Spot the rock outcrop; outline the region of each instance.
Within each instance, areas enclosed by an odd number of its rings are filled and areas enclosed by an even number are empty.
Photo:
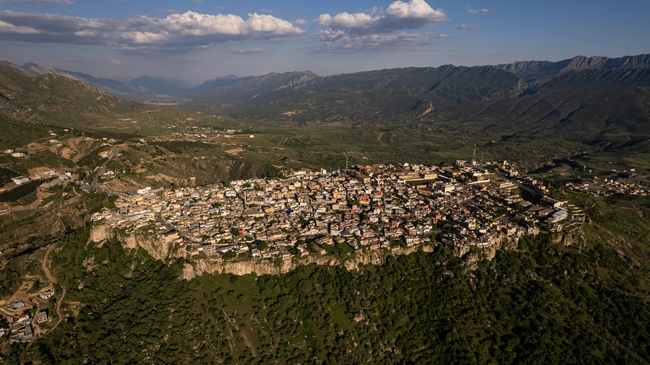
[[[119,240],[125,248],[134,249],[140,247],[147,251],[151,256],[157,260],[164,260],[173,257],[184,257],[184,254],[179,252],[178,247],[164,241],[154,235],[141,232],[127,233],[121,232],[107,225],[98,224],[93,226],[90,233],[90,242],[99,243],[115,238]]]
[[[184,257],[182,256],[177,256],[173,250],[173,246],[169,243],[152,235],[149,235],[133,233],[120,238],[120,240],[126,248],[135,249],[140,247],[147,251],[155,260],[164,260],[173,257]]]
[[[115,237],[115,232],[110,226],[104,225],[93,225],[93,226],[90,232],[90,241],[92,242],[99,243],[111,239]]]
[[[407,255],[415,252],[421,249],[426,252],[432,252],[433,248],[430,246],[422,246],[403,249],[399,247],[388,252],[382,250],[378,250],[365,252],[358,252],[349,258],[344,259],[340,259],[334,256],[328,256],[312,255],[300,258],[295,257],[291,260],[283,260],[278,266],[272,261],[264,260],[254,261],[250,260],[244,261],[225,261],[219,257],[212,259],[202,259],[189,263],[185,263],[181,276],[185,280],[191,280],[198,276],[205,274],[222,274],[245,275],[254,273],[257,275],[278,275],[287,273],[303,265],[315,264],[322,266],[342,266],[351,271],[359,271],[363,265],[384,265],[388,256],[394,256]]]

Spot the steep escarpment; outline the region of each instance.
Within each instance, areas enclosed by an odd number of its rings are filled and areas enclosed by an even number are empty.
[[[169,258],[180,258],[185,257],[184,252],[180,250],[177,244],[172,244],[148,232],[139,231],[128,233],[105,225],[99,224],[93,226],[90,232],[90,237],[89,241],[95,243],[100,243],[113,239],[119,240],[124,248],[133,249],[141,248],[148,252],[154,259],[163,261]]]
[[[342,266],[351,271],[357,271],[364,265],[384,265],[388,256],[397,256],[408,255],[421,250],[425,252],[432,252],[434,247],[426,245],[408,248],[396,248],[389,251],[385,250],[376,250],[356,253],[347,258],[341,258],[329,255],[312,255],[305,257],[295,257],[290,260],[283,260],[278,263],[266,260],[225,261],[220,257],[212,259],[201,259],[185,263],[180,277],[185,280],[191,280],[204,274],[221,274],[246,275],[254,273],[258,275],[276,275],[285,274],[301,266],[313,264],[321,266]]]

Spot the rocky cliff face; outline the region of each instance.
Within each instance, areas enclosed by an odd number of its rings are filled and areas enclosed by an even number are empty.
[[[111,239],[115,237],[115,231],[111,227],[104,225],[93,225],[90,234],[90,241],[92,242],[99,243],[103,241]]]
[[[342,260],[333,256],[326,256],[312,255],[305,257],[282,261],[281,265],[277,266],[271,261],[264,260],[254,261],[225,261],[220,258],[200,260],[190,263],[186,263],[181,274],[181,278],[185,280],[191,280],[198,276],[205,274],[222,274],[245,275],[254,273],[258,275],[280,275],[291,271],[302,265],[314,264],[324,266],[342,266],[351,271],[358,271],[363,265],[383,265],[389,255],[397,256],[402,255],[407,255],[415,252],[420,249],[426,252],[432,252],[432,246],[423,246],[404,249],[399,248],[391,250],[389,254],[379,250],[366,252],[357,252],[354,257]]]
[[[152,235],[139,232],[125,234],[117,232],[114,228],[104,225],[94,225],[91,230],[90,235],[90,242],[99,243],[115,238],[119,240],[125,248],[134,249],[140,247],[147,251],[151,256],[157,260],[164,260],[173,257],[184,257],[183,253],[174,246]]]
[[[120,240],[126,248],[135,249],[140,247],[146,250],[151,256],[157,260],[164,260],[171,257],[181,257],[183,256],[178,256],[172,252],[172,246],[162,240],[150,235],[134,234],[130,234],[124,237],[120,237]]]

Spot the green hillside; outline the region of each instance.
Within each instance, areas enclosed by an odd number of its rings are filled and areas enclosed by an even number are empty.
[[[188,109],[225,112],[238,117],[256,117],[303,122],[313,121],[344,122],[386,122],[408,119],[437,107],[466,101],[515,97],[524,91],[526,85],[515,75],[490,67],[465,67],[443,66],[436,68],[411,68],[374,71],[323,77],[317,77],[309,72],[302,74],[273,74],[240,82],[192,96],[192,102],[184,106]]]
[[[567,93],[547,95],[542,94],[507,100],[469,103],[439,110],[425,118],[431,125],[444,126],[451,129],[461,129],[477,135],[484,135],[488,138],[508,140],[514,138],[529,138],[533,139],[558,138],[590,144],[627,142],[650,137],[650,89],[640,87],[616,91],[597,91],[586,93]]]

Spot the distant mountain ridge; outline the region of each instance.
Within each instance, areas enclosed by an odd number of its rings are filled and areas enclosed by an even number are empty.
[[[454,66],[397,68],[335,75],[322,77],[310,71],[275,73],[259,76],[238,77],[232,74],[208,80],[194,88],[187,87],[181,81],[159,77],[143,76],[127,82],[95,77],[86,74],[58,69],[46,65],[26,64],[17,71],[28,75],[52,73],[85,83],[110,94],[152,104],[175,99],[175,105],[187,110],[217,113],[243,118],[262,118],[300,122],[402,123],[454,105],[485,100],[493,101],[518,98],[528,95],[570,94],[574,95],[597,91],[610,92],[639,87],[650,87],[650,54],[616,58],[579,56],[558,62],[542,61],[529,61],[493,66],[458,67]]]
[[[113,79],[103,78],[97,78],[88,74],[59,69],[45,64],[27,63],[22,66],[23,69],[33,73],[33,75],[40,76],[47,74],[53,74],[61,76],[77,81],[83,81],[89,85],[111,94],[120,96],[129,95],[152,95],[169,94],[173,95],[186,93],[189,89],[187,89],[182,81],[160,77],[148,76],[142,76],[132,80],[127,83]]]
[[[77,77],[66,71],[57,69],[49,65],[43,64],[30,63],[26,63],[21,67],[24,69],[32,72],[40,76],[44,75],[49,73],[65,77],[77,81],[85,81],[81,78]]]
[[[542,94],[561,93],[572,93],[596,91],[600,90],[605,91],[612,91],[638,87],[650,87],[650,67],[643,69],[615,69],[611,70],[601,69],[589,69],[581,71],[570,71],[565,73],[558,77],[554,78],[535,89],[530,89]]]
[[[249,78],[243,77],[237,77],[231,74],[227,76],[219,77],[206,81],[193,89],[195,91],[203,91],[222,87],[231,85],[239,82]]]
[[[435,68],[404,68],[362,72],[321,77],[309,71],[267,75],[249,78],[231,85],[194,94],[186,107],[191,110],[220,111],[239,117],[253,117],[264,114],[265,118],[340,122],[345,121],[361,122],[370,120],[383,123],[426,114],[438,107],[467,101],[516,97],[526,91],[526,84],[516,75],[491,67],[459,67],[448,65]]]
[[[505,71],[510,72],[522,78],[529,83],[537,82],[537,83],[549,81],[549,79],[570,71],[580,71],[592,69],[597,69],[610,70],[619,69],[650,68],[650,54],[644,54],[635,56],[626,56],[618,58],[602,57],[598,56],[594,57],[577,56],[573,58],[556,62],[548,61],[521,61],[508,64],[502,64],[494,66]]]
[[[273,73],[261,76],[252,76],[240,78],[229,79],[219,78],[205,83],[194,89],[194,98],[202,99],[219,98],[220,100],[237,101],[245,101],[254,99],[260,96],[275,92],[319,78],[319,76],[310,71],[297,71],[299,72]]]
[[[169,95],[178,95],[187,92],[188,90],[182,81],[168,78],[149,76],[145,75],[132,80],[129,82],[129,86],[142,93],[148,95],[153,94],[158,95],[162,94]]]
[[[117,118],[122,115],[132,115],[140,112],[152,110],[151,107],[118,98],[95,88],[83,81],[74,79],[49,72],[39,76],[38,73],[47,69],[33,66],[27,70],[11,63],[5,62],[0,65],[0,113],[15,120],[39,124],[64,125],[68,127],[75,127],[92,125],[97,126]]]

